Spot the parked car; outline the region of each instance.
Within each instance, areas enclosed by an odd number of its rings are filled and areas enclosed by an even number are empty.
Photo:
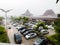
[[[48,39],[44,37],[41,37],[39,38],[35,41],[33,45],[47,45],[47,43]]]
[[[22,36],[21,38],[20,34],[16,33],[14,35],[14,39],[16,44],[21,44],[22,42]]]
[[[16,28],[16,29],[20,29],[21,27],[19,24]]]
[[[47,34],[50,33],[46,30],[44,29],[40,31],[42,35],[43,34]]]
[[[23,30],[20,30],[21,35],[22,34],[27,31],[26,29],[21,29]]]
[[[26,26],[28,26],[28,23],[23,24]]]
[[[29,30],[23,33],[24,36],[32,32],[32,30]]]
[[[11,27],[7,28],[10,29],[11,29]]]
[[[51,29],[54,30],[54,27],[51,25],[45,25],[49,28],[47,29]]]
[[[38,35],[35,33],[30,33],[25,36],[26,39],[30,39],[36,37]]]
[[[21,30],[26,29],[26,27],[25,26],[21,26],[18,30],[18,31]]]
[[[29,28],[26,30],[33,30],[33,28]]]
[[[28,25],[32,27],[34,24],[29,23]]]
[[[18,25],[14,23],[15,24],[11,24],[15,27]]]
[[[43,30],[43,27],[39,27],[38,30],[39,31]]]

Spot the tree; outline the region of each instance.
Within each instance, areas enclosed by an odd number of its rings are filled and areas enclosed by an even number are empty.
[[[45,29],[49,29],[45,26],[45,22],[42,21],[38,22],[35,28],[37,31],[40,26],[41,26]]]
[[[22,18],[23,17],[18,16],[20,17],[15,17],[11,16],[12,21],[17,22],[19,23]]]
[[[54,21],[55,28],[54,26],[55,29],[55,32],[58,33],[60,33],[60,18],[58,18],[58,19]]]
[[[24,16],[22,19],[23,20],[23,24],[29,21],[29,18]]]
[[[37,33],[38,37],[43,36],[42,32],[41,34],[39,30],[38,32],[38,29],[41,25],[44,29],[48,29],[49,28],[45,26],[45,22],[41,21],[39,21],[34,28],[34,32]]]
[[[0,21],[1,21],[5,18],[2,17],[0,17]]]
[[[5,18],[1,17],[0,18],[0,24],[3,24],[3,19]]]
[[[56,38],[58,41],[59,43],[60,41],[60,18],[58,18],[58,19],[54,21],[54,23],[55,27],[54,27],[56,34]]]

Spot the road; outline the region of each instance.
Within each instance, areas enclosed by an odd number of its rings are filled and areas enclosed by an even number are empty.
[[[15,28],[10,24],[6,26],[9,27],[10,25],[11,29],[7,29],[7,33],[10,41],[10,43],[15,43],[14,40],[14,33],[17,33],[19,31],[15,30]]]
[[[48,29],[49,34],[46,35],[49,36],[56,34],[55,33],[55,31],[51,29]]]

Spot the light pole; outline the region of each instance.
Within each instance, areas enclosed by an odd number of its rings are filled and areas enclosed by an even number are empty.
[[[0,9],[0,10],[4,12],[6,17],[6,22],[5,26],[6,26],[5,28],[7,29],[7,17],[7,13],[11,11],[13,9],[8,10]]]

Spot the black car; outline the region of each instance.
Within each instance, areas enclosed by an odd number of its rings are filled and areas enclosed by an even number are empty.
[[[33,28],[29,28],[26,30],[33,30]]]
[[[33,45],[47,45],[48,39],[44,37],[41,37],[39,38],[35,41]]]
[[[11,29],[11,27],[7,28],[10,29]]]
[[[16,33],[14,35],[14,39],[16,44],[21,44],[22,42],[22,36],[21,38],[20,34]]]
[[[32,32],[32,30],[29,30],[23,33],[24,36]]]

